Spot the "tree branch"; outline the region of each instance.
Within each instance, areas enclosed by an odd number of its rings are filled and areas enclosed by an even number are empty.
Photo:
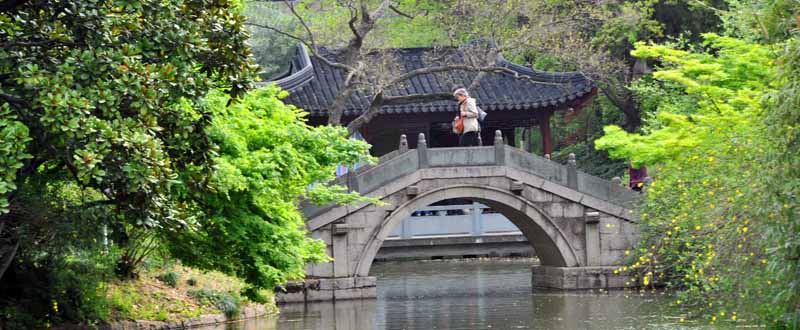
[[[490,66],[480,67],[463,64],[455,64],[453,65],[449,65],[416,69],[408,72],[398,77],[386,84],[388,86],[413,78],[420,75],[434,73],[460,70],[465,71],[471,71],[491,73],[506,73],[511,75],[518,79],[532,81],[541,84],[561,86],[568,81],[561,83],[549,82],[545,82],[533,79],[533,77],[526,75],[520,75],[519,72],[500,66]]]
[[[313,33],[312,34],[311,30],[304,20],[295,9],[294,5],[288,0],[284,0],[284,2],[289,9],[291,13],[295,16],[304,28],[308,35],[312,48],[316,48],[316,44]]]
[[[353,67],[338,62],[334,62],[323,56],[319,54],[314,46],[302,38],[286,32],[279,29],[271,26],[247,22],[246,25],[251,26],[267,29],[275,32],[287,37],[298,41],[307,47],[311,53],[312,56],[318,59],[328,65],[332,67],[338,68],[344,70],[348,72],[355,70]]]
[[[399,10],[396,6],[392,5],[389,5],[389,7],[387,7],[399,15],[410,19],[414,19],[416,17]]]
[[[424,102],[432,102],[446,100],[452,100],[454,96],[450,93],[427,93],[425,94],[415,94],[399,96],[383,96],[382,99],[383,102],[382,105],[398,105],[415,103]]]

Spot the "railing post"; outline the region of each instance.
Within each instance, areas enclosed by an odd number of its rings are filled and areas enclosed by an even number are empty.
[[[419,167],[420,169],[429,167],[428,161],[427,144],[424,133],[420,133],[418,136],[418,143],[417,147],[418,151]]]
[[[408,145],[407,138],[405,134],[402,134],[400,137],[400,141],[398,149],[398,153],[401,154],[402,154],[408,151]]]
[[[402,239],[410,239],[411,237],[411,233],[409,227],[410,226],[409,221],[411,217],[401,220],[401,227],[401,235],[400,235]]]
[[[570,153],[569,156],[567,166],[567,183],[570,188],[577,190],[578,188],[578,179],[577,172],[576,157],[574,153]]]
[[[482,214],[482,210],[479,203],[473,201],[472,208],[472,236],[482,236],[482,220],[483,222]]]
[[[494,139],[495,159],[495,165],[505,165],[505,146],[503,140],[502,132],[500,130],[496,130]]]

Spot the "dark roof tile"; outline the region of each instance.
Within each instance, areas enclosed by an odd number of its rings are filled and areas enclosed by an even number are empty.
[[[595,84],[578,72],[547,72],[534,70],[500,59],[498,64],[531,79],[517,78],[508,73],[489,73],[482,79],[478,88],[470,92],[476,99],[479,105],[490,111],[518,109],[534,109],[550,106],[558,106],[581,97],[589,96]],[[314,116],[326,116],[326,110],[333,102],[343,84],[344,78],[340,69],[334,68],[315,58],[309,57],[304,48],[299,47],[289,72],[272,81],[291,93],[284,101],[304,109]],[[394,88],[385,93],[393,96],[426,93],[450,93],[453,84],[464,86],[469,85],[476,72],[452,71],[417,76]],[[447,100],[403,105],[382,106],[381,113],[400,113],[456,111],[456,103]],[[433,50],[424,48],[396,49],[396,56],[406,71],[427,67],[424,62],[425,54]],[[351,96],[346,105],[345,115],[358,115],[369,106],[369,96],[362,91],[358,91]],[[335,58],[336,54],[331,54],[331,58]],[[450,49],[452,53],[457,49]]]

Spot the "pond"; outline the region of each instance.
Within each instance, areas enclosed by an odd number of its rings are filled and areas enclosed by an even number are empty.
[[[431,261],[382,262],[373,265],[371,274],[378,277],[378,298],[373,300],[339,301],[332,303],[299,304],[281,306],[281,313],[277,318],[253,320],[226,327],[230,329],[251,330],[308,330],[403,329],[586,329],[598,330],[613,329],[708,329],[713,327],[680,322],[680,313],[669,307],[670,298],[663,293],[645,294],[630,291],[590,292],[532,291],[530,282],[532,259],[512,259],[511,260]]]

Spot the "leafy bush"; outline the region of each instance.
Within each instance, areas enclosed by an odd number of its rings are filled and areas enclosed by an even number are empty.
[[[658,59],[663,65],[652,76],[666,85],[661,89],[637,89],[643,99],[654,97],[659,99],[654,119],[649,121],[644,135],[627,133],[616,127],[607,127],[605,136],[596,142],[598,148],[606,149],[614,157],[631,159],[635,165],[645,164],[654,168],[655,177],[641,208],[641,242],[630,265],[618,270],[638,273],[644,283],[661,282],[671,288],[680,289],[675,304],[688,309],[696,317],[701,317],[712,323],[757,317],[777,327],[794,328],[797,324],[797,263],[790,258],[797,249],[797,200],[789,197],[800,181],[797,171],[783,162],[797,151],[776,155],[785,148],[768,134],[768,114],[777,104],[767,96],[777,93],[780,82],[775,64],[776,54],[770,47],[712,34],[705,34],[708,52],[688,52],[664,46],[639,44],[633,54],[640,57]],[[797,125],[796,114],[790,122],[788,128]],[[766,162],[772,154],[774,164]]]
[[[360,198],[355,194],[346,194],[343,187],[326,185],[335,177],[335,166],[342,164],[353,164],[366,158],[368,146],[365,142],[348,139],[344,127],[311,127],[306,124],[304,111],[282,104],[279,97],[282,93],[275,87],[266,87],[249,94],[236,104],[226,108],[229,98],[217,92],[208,98],[208,107],[215,110],[215,117],[210,134],[212,141],[219,145],[219,156],[215,158],[217,166],[211,182],[215,190],[202,196],[208,214],[198,220],[199,225],[196,229],[177,235],[168,241],[169,250],[186,265],[209,270],[216,270],[244,279],[249,286],[243,292],[248,298],[258,301],[260,289],[270,289],[291,279],[303,278],[306,263],[327,261],[324,244],[307,236],[303,219],[298,207],[298,199],[304,196],[312,200],[324,202],[349,202]]]
[[[172,271],[171,271],[164,273],[157,276],[156,278],[160,281],[174,288],[177,287],[179,276],[176,272]]]
[[[229,318],[233,318],[239,316],[241,305],[241,299],[236,295],[230,293],[222,292],[206,289],[189,291],[190,295],[199,301],[204,304],[210,304],[214,306]]]

